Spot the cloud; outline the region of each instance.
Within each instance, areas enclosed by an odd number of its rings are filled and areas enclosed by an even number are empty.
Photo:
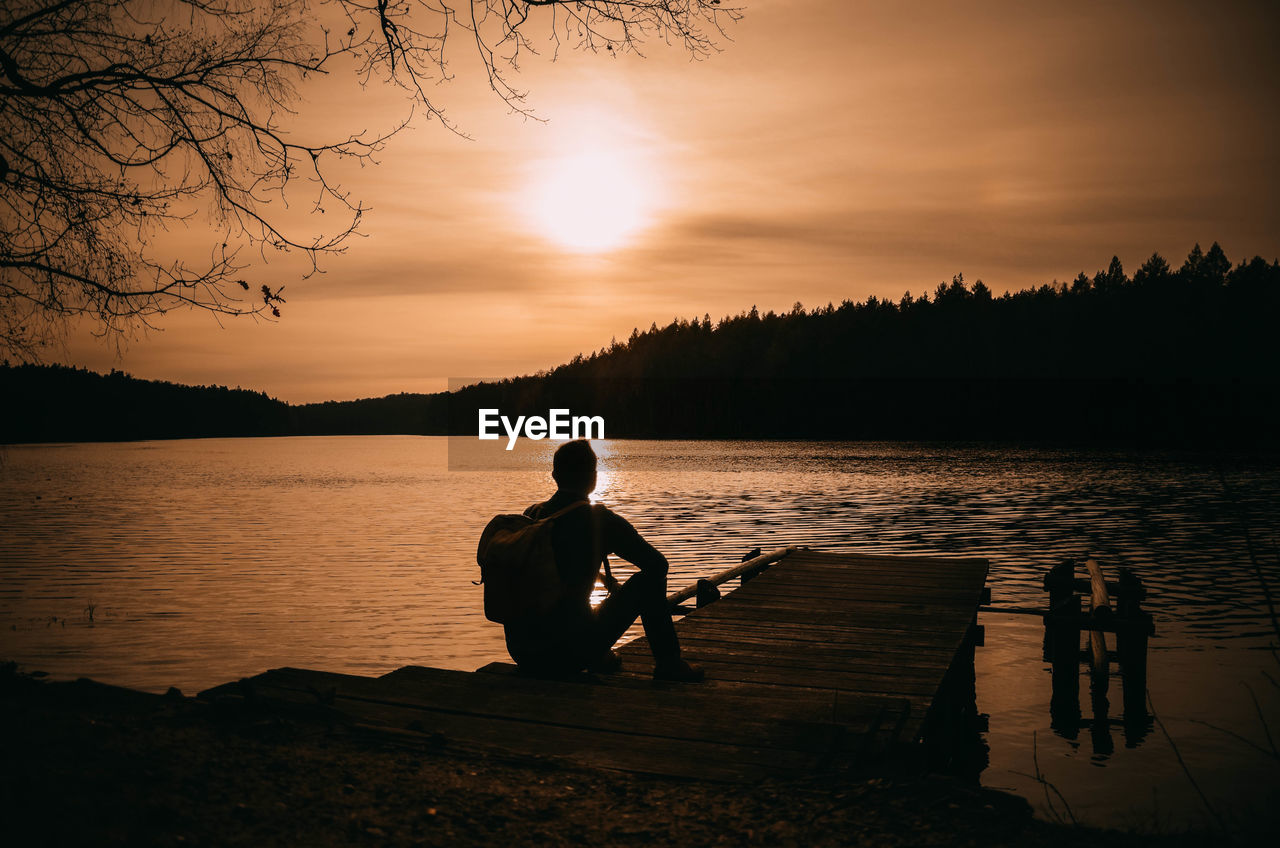
[[[1116,252],[1131,271],[1155,249],[1177,262],[1195,241],[1220,240],[1233,260],[1280,254],[1280,113],[1280,63],[1273,62],[1274,12],[1267,2],[1230,2],[1207,14],[1193,4],[993,1],[984,4],[808,1],[753,5],[723,52],[699,63],[655,45],[643,61],[567,53],[556,63],[531,62],[524,78],[549,125],[504,115],[488,93],[450,86],[451,110],[479,140],[467,142],[431,124],[392,139],[378,167],[339,174],[371,211],[346,254],[326,261],[326,273],[299,282],[286,262],[258,270],[287,283],[285,319],[277,325],[236,324],[222,331],[204,316],[165,316],[170,332],[131,345],[122,363],[89,342],[74,347],[79,363],[123,367],[159,378],[252,385],[295,401],[439,388],[448,376],[516,374],[549,367],[657,321],[766,309],[930,290],[959,271],[1002,291],[1101,269]],[[592,257],[569,255],[540,238],[528,222],[525,186],[549,156],[610,144],[644,152],[644,171],[664,197],[650,227],[619,251]],[[369,103],[369,126],[380,125],[385,96]]]

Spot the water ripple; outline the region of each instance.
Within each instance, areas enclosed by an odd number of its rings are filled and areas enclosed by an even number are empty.
[[[490,515],[520,509],[549,495],[546,471],[448,472],[444,439],[401,437],[222,440],[9,447],[0,476],[0,653],[60,674],[84,674],[146,688],[197,688],[279,665],[316,665],[337,670],[389,669],[412,661],[468,669],[504,655],[500,629],[483,620],[475,585],[474,543]],[[996,604],[1039,605],[1043,572],[1063,558],[1094,554],[1107,566],[1129,565],[1142,575],[1160,615],[1163,646],[1266,640],[1271,626],[1242,527],[1249,525],[1264,578],[1280,586],[1275,549],[1280,483],[1277,463],[1185,454],[1094,452],[920,445],[621,441],[608,444],[597,497],[631,519],[672,561],[672,583],[682,585],[730,566],[752,547],[803,545],[836,551],[987,556]],[[1221,472],[1237,496],[1225,496]]]

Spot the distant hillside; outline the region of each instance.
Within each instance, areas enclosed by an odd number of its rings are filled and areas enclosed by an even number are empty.
[[[1177,271],[1155,254],[1130,277],[1115,257],[1104,272],[996,297],[981,281],[968,286],[960,276],[917,298],[907,293],[897,303],[876,298],[807,310],[798,302],[787,314],[748,312],[713,322],[709,316],[650,329],[540,375],[467,389],[450,397],[450,425],[455,433],[476,432],[476,407],[497,407],[515,414],[543,414],[553,406],[606,417],[610,436],[896,439],[1035,439],[1203,444],[1205,440],[1273,440],[1280,406],[1280,266],[1257,257],[1234,268],[1216,242],[1206,254],[1197,245]]]
[[[0,367],[0,396],[6,411],[0,419],[0,442],[95,441],[231,436],[272,436],[290,433],[289,406],[260,392],[216,386],[194,386],[136,379],[117,370],[105,375],[78,368],[28,365],[8,366]]]
[[[292,406],[240,388],[180,386],[67,368],[25,366],[0,368],[0,394],[6,405],[0,441],[26,441],[302,434],[477,433],[477,408],[494,406],[513,417],[561,408],[605,418],[610,436],[891,439],[1035,439],[1202,444],[1206,441],[1271,441],[1280,409],[1280,266],[1257,257],[1235,267],[1216,243],[1205,253],[1197,245],[1177,271],[1155,254],[1129,278],[1117,258],[1097,274],[996,297],[981,281],[968,286],[960,276],[919,297],[831,304],[807,311],[799,302],[788,312],[674,320],[543,373],[433,395],[401,394],[375,399]]]
[[[290,407],[293,430],[297,435],[413,434],[444,435],[447,431],[446,409],[448,397],[445,393],[429,394],[402,393],[378,398],[347,401],[329,401]]]
[[[444,395],[399,394],[377,399],[293,405],[268,397],[265,393],[222,386],[196,386],[138,379],[116,370],[106,374],[58,365],[0,365],[0,399],[6,411],[0,419],[0,443],[59,441],[94,441],[247,436],[445,433]]]

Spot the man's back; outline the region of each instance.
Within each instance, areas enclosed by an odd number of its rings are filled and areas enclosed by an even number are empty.
[[[643,572],[666,575],[668,565],[665,557],[643,538],[627,520],[602,504],[590,504],[572,509],[555,520],[552,529],[553,549],[567,600],[576,605],[588,605],[603,557],[612,555],[627,560]],[[532,505],[523,512],[526,516],[536,519],[551,515],[585,499],[559,490],[552,498]]]
[[[586,503],[596,484],[596,456],[585,439],[563,444],[555,453],[552,475],[559,488],[549,500],[529,506],[524,515],[538,520],[567,509],[552,523],[552,547],[563,590],[561,598],[548,613],[504,624],[509,653],[521,666],[552,671],[574,671],[584,668],[605,669],[619,662],[609,649],[637,618],[641,618],[655,658],[655,677],[673,680],[694,681],[702,679],[701,671],[682,661],[665,596],[667,561],[629,522],[603,505]],[[635,565],[639,571],[620,586],[612,587],[608,598],[594,611],[589,602],[603,558],[609,555],[616,555]],[[584,505],[567,510],[579,501]]]

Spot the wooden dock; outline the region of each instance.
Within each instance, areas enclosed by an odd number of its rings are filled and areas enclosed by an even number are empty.
[[[829,554],[788,548],[754,560],[721,576],[751,578],[722,598],[691,611],[676,624],[686,658],[705,667],[708,681],[696,685],[652,681],[651,660],[643,638],[622,647],[623,671],[559,681],[526,677],[504,662],[467,672],[408,666],[376,678],[285,668],[202,692],[199,697],[321,717],[359,732],[426,745],[558,758],[583,765],[698,779],[742,781],[869,763],[917,740],[946,675],[973,637],[972,624],[987,578],[987,560]]]

